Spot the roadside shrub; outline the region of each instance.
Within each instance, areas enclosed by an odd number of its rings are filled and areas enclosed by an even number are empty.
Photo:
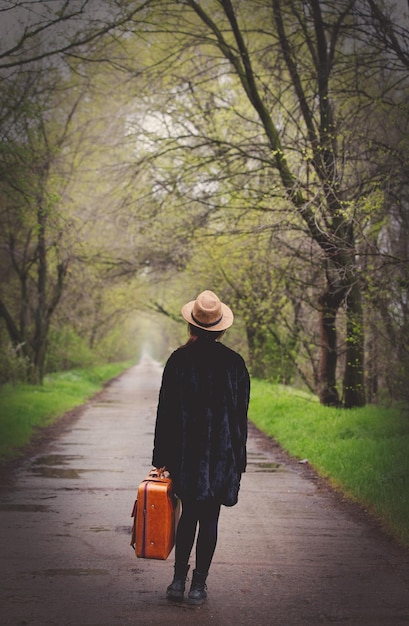
[[[67,327],[57,329],[52,329],[50,332],[47,352],[46,369],[47,373],[74,369],[78,367],[88,368],[98,363],[98,358],[93,350],[88,346],[86,341],[81,337],[71,328]]]

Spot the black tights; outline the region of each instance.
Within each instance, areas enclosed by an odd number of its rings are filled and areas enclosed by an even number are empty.
[[[177,529],[175,553],[175,564],[182,569],[187,565],[193,546],[196,533],[197,525],[199,525],[199,530],[196,545],[196,568],[200,573],[205,574],[208,572],[214,553],[216,547],[218,532],[218,522],[221,505],[213,502],[193,502],[195,503],[184,502],[182,505],[182,512]]]

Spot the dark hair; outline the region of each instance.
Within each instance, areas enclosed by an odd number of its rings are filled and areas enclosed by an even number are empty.
[[[203,341],[215,341],[223,335],[225,331],[212,331],[206,330],[196,326],[189,323],[188,326],[190,335],[188,341],[181,347],[187,347],[193,344],[198,340]]]

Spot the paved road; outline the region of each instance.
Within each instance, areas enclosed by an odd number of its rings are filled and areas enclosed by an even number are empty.
[[[338,506],[333,497],[288,465],[278,463],[272,447],[253,429],[248,443],[249,465],[243,480],[239,505],[221,512],[219,542],[208,581],[209,601],[200,607],[168,603],[164,593],[173,573],[173,553],[166,562],[137,559],[129,546],[130,514],[137,485],[150,468],[155,411],[161,372],[160,366],[147,358],[116,381],[83,411],[82,415],[53,442],[18,469],[11,482],[0,485],[0,626],[105,626],[142,625],[287,626],[333,624],[395,626],[409,622],[409,554],[385,540],[369,526]]]

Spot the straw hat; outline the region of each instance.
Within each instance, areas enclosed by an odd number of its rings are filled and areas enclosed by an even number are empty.
[[[188,323],[200,328],[211,331],[221,331],[226,329],[232,325],[234,317],[233,313],[229,307],[220,301],[216,294],[209,290],[205,290],[198,296],[196,300],[189,302],[182,307],[181,311],[184,318]]]

